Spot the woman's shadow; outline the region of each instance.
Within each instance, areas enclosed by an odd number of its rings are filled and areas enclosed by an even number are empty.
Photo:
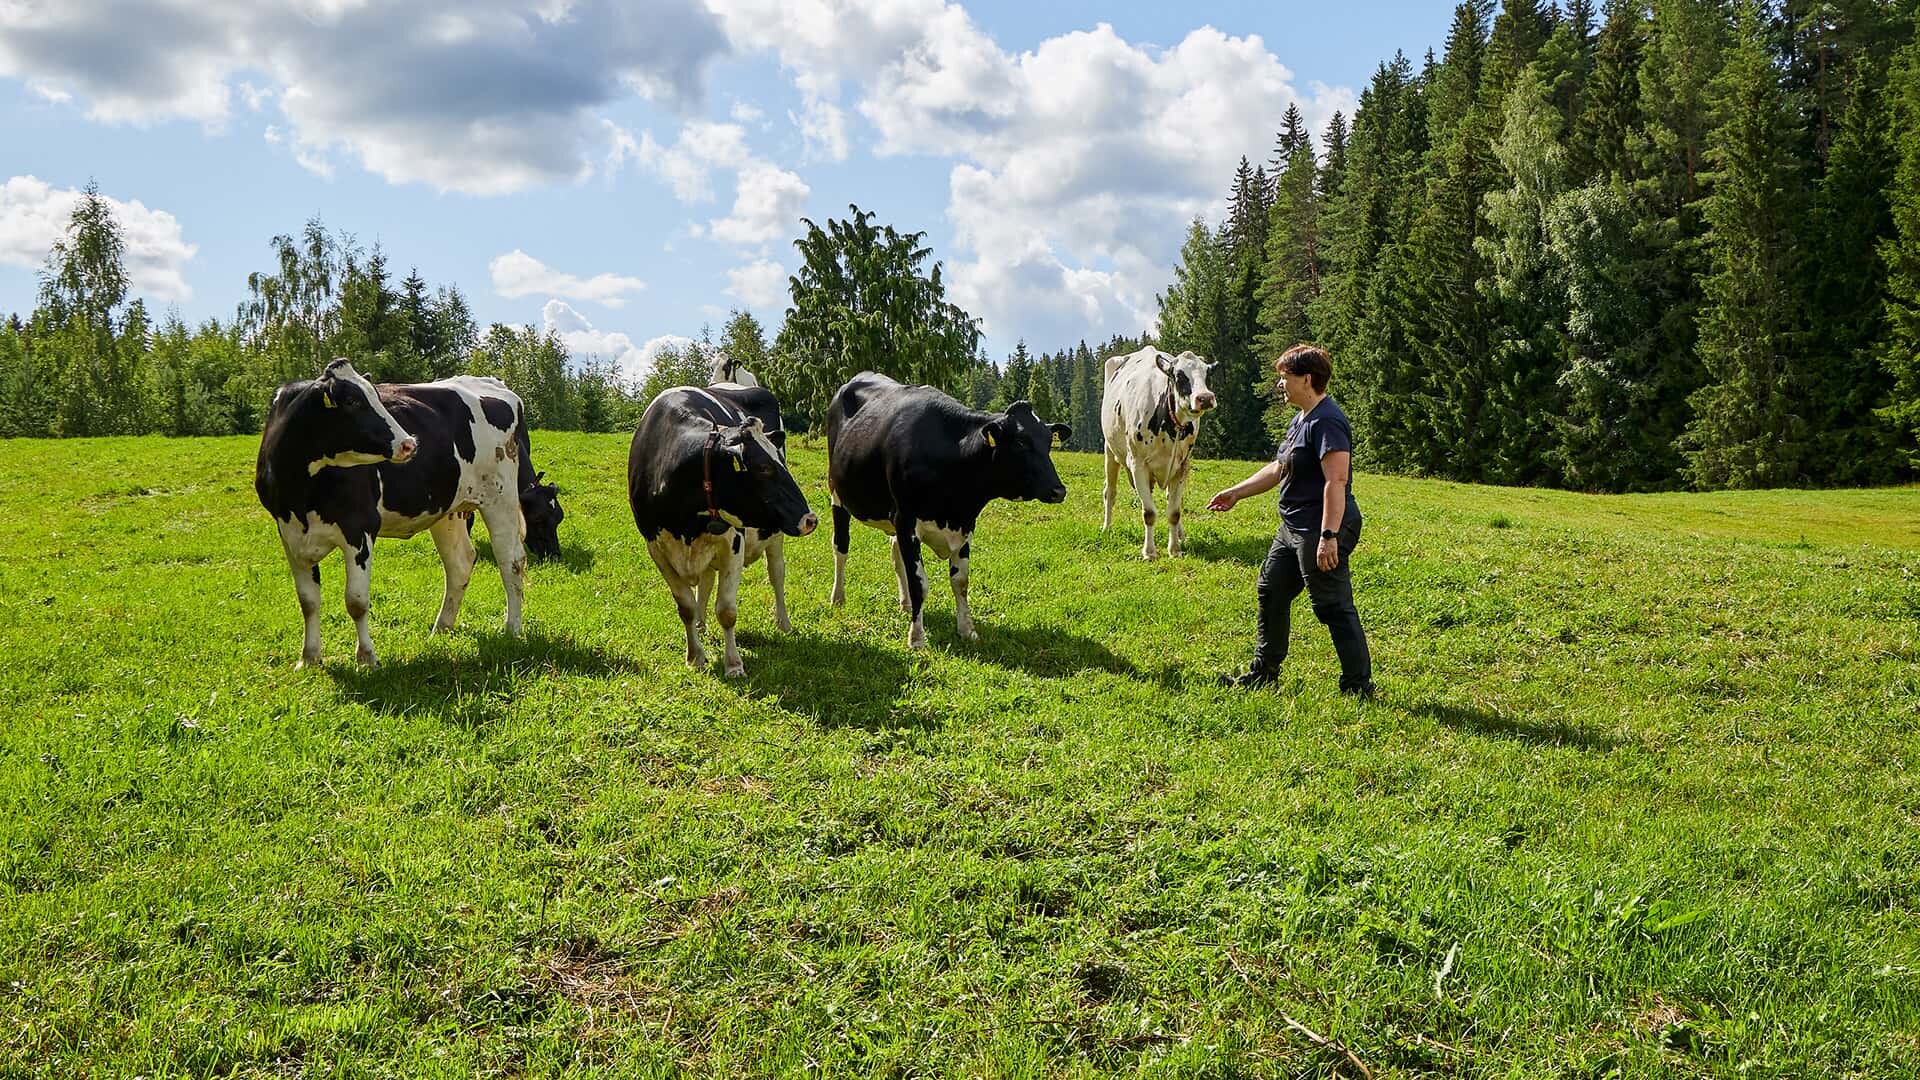
[[[1542,722],[1520,717],[1505,716],[1475,707],[1435,701],[1426,701],[1412,706],[1409,712],[1432,719],[1456,730],[1538,744],[1571,746],[1589,750],[1611,751],[1631,741],[1607,733],[1557,720]]]

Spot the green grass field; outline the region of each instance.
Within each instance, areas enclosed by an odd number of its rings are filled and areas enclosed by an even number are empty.
[[[250,489],[256,439],[5,442],[0,510],[0,1077],[742,1075],[803,1073],[956,1076],[1914,1076],[1920,1057],[1920,490],[1601,497],[1361,476],[1366,529],[1353,566],[1382,691],[1370,704],[1338,697],[1333,649],[1303,600],[1279,693],[1223,692],[1212,679],[1246,658],[1255,571],[1275,524],[1270,497],[1217,517],[1197,507],[1251,466],[1207,461],[1197,470],[1187,557],[1140,563],[1138,513],[1099,533],[1099,459],[1061,454],[1065,505],[993,504],[975,536],[972,595],[982,641],[959,642],[942,574],[933,574],[927,655],[908,652],[884,536],[856,530],[846,608],[829,609],[830,530],[789,543],[793,635],[774,632],[763,568],[742,587],[743,681],[685,669],[679,622],[624,503],[625,436],[540,435],[535,455],[564,488],[566,561],[530,572],[525,642],[502,638],[499,577],[478,567],[457,633],[429,640],[441,576],[430,539],[381,542],[373,566],[377,671],[355,669],[339,559],[326,562],[325,669],[298,672],[299,610],[271,525]],[[824,515],[823,452],[795,454],[804,488]]]

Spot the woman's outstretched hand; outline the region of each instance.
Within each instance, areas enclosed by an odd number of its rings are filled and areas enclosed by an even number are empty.
[[[1213,496],[1207,507],[1210,511],[1223,512],[1232,510],[1239,500],[1238,496],[1233,493],[1232,489],[1226,489]]]

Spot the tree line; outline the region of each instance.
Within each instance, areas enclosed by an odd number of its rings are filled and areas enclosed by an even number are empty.
[[[705,382],[712,352],[724,348],[746,357],[765,352],[764,333],[751,313],[733,312],[717,342],[708,328],[688,345],[664,349],[640,383],[625,379],[609,359],[574,360],[557,332],[497,323],[481,331],[457,286],[431,287],[415,270],[397,281],[388,256],[377,243],[369,252],[350,235],[310,219],[299,232],[271,238],[269,267],[248,275],[245,297],[230,320],[210,319],[190,327],[175,313],[156,320],[143,299],[131,295],[123,235],[106,200],[91,183],[77,201],[68,230],[50,250],[35,310],[0,322],[0,438],[134,434],[215,435],[259,432],[275,389],[286,381],[312,377],[334,356],[345,356],[374,381],[406,383],[470,374],[500,377],[523,399],[532,427],[595,431],[629,430],[658,391],[672,385]]]
[[[1217,453],[1262,452],[1282,418],[1269,407],[1263,430],[1251,411],[1271,357],[1295,341],[1320,342],[1335,356],[1337,397],[1354,420],[1364,467],[1481,482],[1621,490],[1888,483],[1913,477],[1920,424],[1920,53],[1913,0],[1617,0],[1546,5],[1533,0],[1460,2],[1442,55],[1382,62],[1350,118],[1337,113],[1317,141],[1295,108],[1283,116],[1270,159],[1238,166],[1224,220],[1192,223],[1173,282],[1159,298],[1162,347],[1193,349],[1221,363]]]

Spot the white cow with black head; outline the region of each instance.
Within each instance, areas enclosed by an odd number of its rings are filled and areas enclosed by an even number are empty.
[[[716,351],[710,354],[709,377],[709,386],[733,386],[756,387],[760,385],[754,375],[743,366],[742,362],[730,356],[723,351]]]
[[[1155,559],[1154,526],[1157,519],[1151,489],[1157,485],[1166,488],[1169,508],[1168,555],[1180,555],[1185,538],[1182,505],[1200,418],[1217,407],[1217,398],[1205,382],[1213,365],[1188,350],[1174,356],[1150,346],[1129,354],[1109,358],[1104,362],[1105,386],[1100,412],[1105,446],[1104,531],[1111,528],[1119,472],[1125,467],[1141,504],[1144,529],[1142,559]]]

